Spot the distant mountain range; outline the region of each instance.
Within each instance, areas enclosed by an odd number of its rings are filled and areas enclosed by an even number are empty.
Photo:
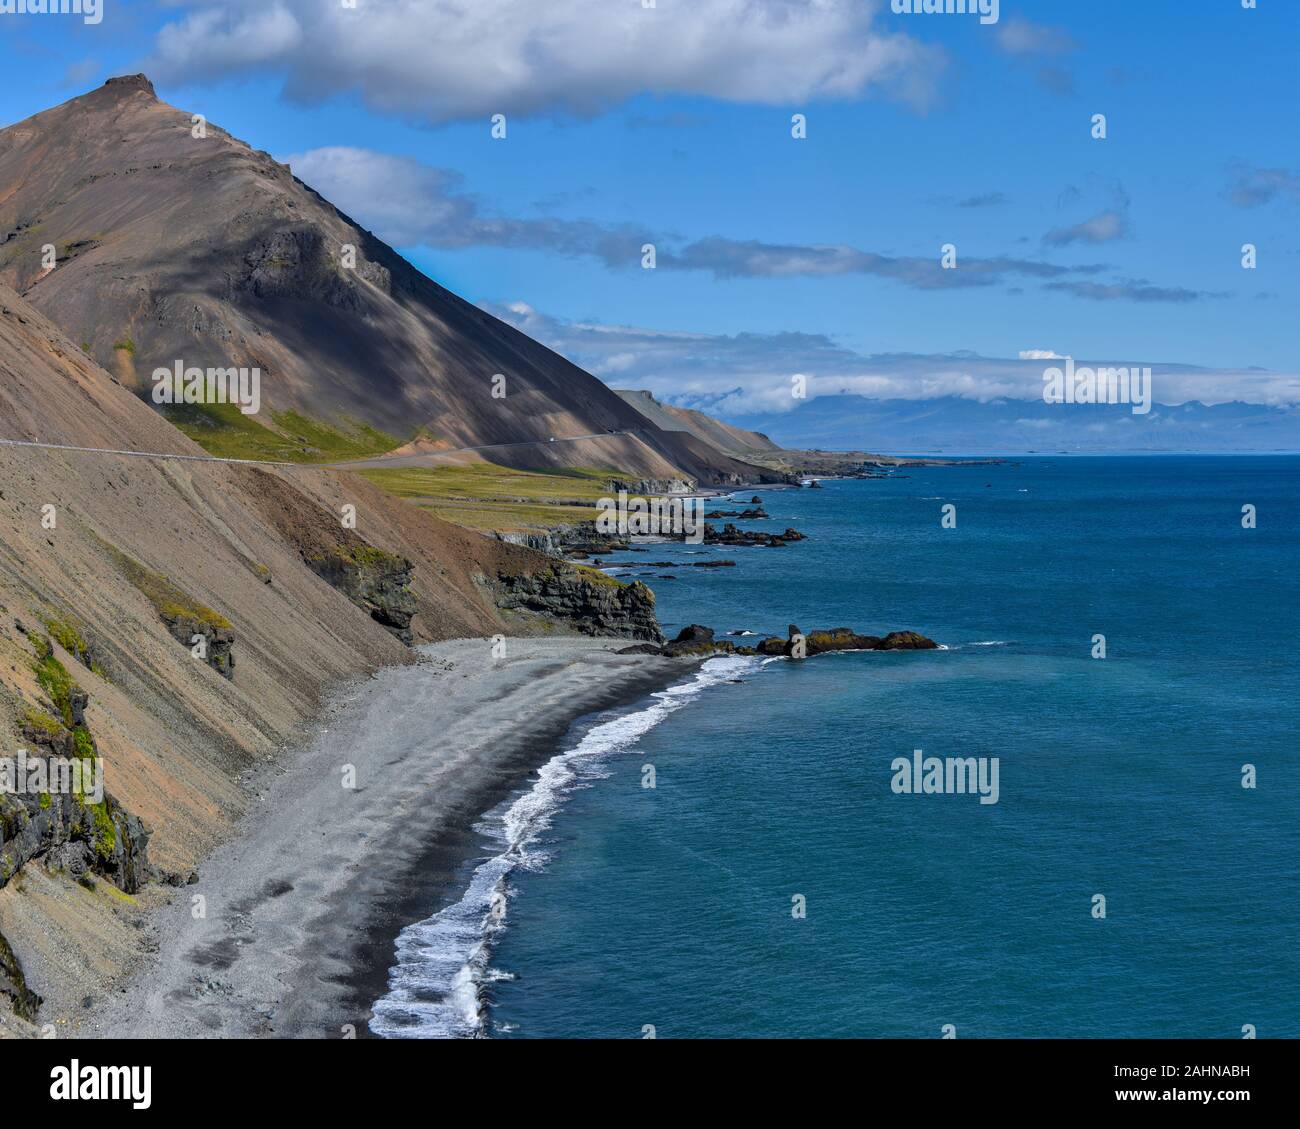
[[[1048,404],[1038,401],[999,399],[983,402],[953,396],[924,400],[873,400],[855,395],[835,395],[806,400],[787,413],[727,414],[729,424],[763,432],[785,448],[875,451],[894,454],[1156,453],[1195,452],[1211,453],[1300,451],[1300,409],[1234,402],[1207,405],[1194,400],[1178,405],[1153,404],[1148,415],[1134,415],[1129,405]]]

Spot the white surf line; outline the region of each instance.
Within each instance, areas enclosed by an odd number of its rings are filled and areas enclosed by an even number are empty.
[[[350,463],[366,463],[380,461],[385,456],[375,456],[339,463],[298,463],[240,458],[110,449],[4,439],[0,439],[0,446],[18,447],[135,457],[188,461],[314,469],[346,466]],[[583,436],[503,443],[430,452],[423,455],[394,456],[392,460],[471,452],[506,447],[580,441],[597,438],[610,434],[626,434],[646,429],[632,429],[626,432],[604,433]]]

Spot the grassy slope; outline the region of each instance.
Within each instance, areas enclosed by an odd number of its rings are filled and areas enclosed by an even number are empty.
[[[545,529],[595,518],[597,499],[609,496],[608,481],[626,476],[617,471],[580,467],[550,473],[516,470],[487,462],[434,468],[367,469],[359,472],[372,482],[393,494],[410,500],[449,521],[478,530],[511,531]]]
[[[276,429],[272,430],[254,418],[243,414],[234,404],[210,405],[174,405],[163,408],[163,413],[170,422],[214,456],[305,463],[329,462],[374,456],[395,449],[402,442],[397,438],[357,421],[348,431],[288,410],[269,413]]]
[[[523,471],[488,462],[430,468],[369,469],[358,472],[389,493],[409,500],[437,516],[477,531],[537,531],[594,519],[597,499],[610,495],[609,480],[633,477],[622,471],[585,467],[566,468],[550,472]],[[401,443],[397,438],[358,422],[349,431],[291,412],[269,412],[275,431],[243,413],[234,405],[172,405],[162,410],[167,419],[211,454],[223,457],[302,463],[332,462],[369,457],[395,449]]]

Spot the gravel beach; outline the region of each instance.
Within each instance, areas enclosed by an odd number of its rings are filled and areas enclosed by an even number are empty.
[[[180,888],[149,924],[157,950],[127,983],[70,1034],[123,1037],[339,1037],[351,1030],[364,1038],[370,1005],[384,987],[394,937],[404,925],[439,908],[475,850],[474,823],[546,761],[575,719],[595,711],[629,703],[680,678],[689,669],[678,660],[612,653],[626,641],[588,638],[507,639],[503,658],[493,659],[490,640],[464,640],[426,645],[419,665],[391,669],[339,691],[311,742],[276,763],[236,836],[203,861],[195,883]],[[346,766],[352,766],[356,787],[345,787]]]

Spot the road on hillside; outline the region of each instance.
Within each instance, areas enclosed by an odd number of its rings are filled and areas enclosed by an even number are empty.
[[[169,460],[267,466],[300,469],[316,469],[371,468],[403,465],[431,457],[524,446],[548,446],[552,443],[567,443],[630,434],[647,430],[639,428],[571,437],[557,437],[546,440],[521,441],[442,450],[433,450],[420,454],[397,456],[384,455],[332,463],[305,463],[200,455],[101,448],[6,439],[0,439],[0,446],[99,454]]]

